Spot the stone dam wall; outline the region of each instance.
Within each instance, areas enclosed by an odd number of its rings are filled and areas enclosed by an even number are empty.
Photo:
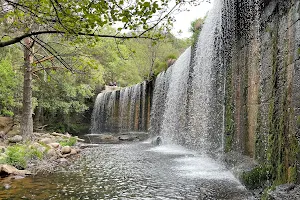
[[[213,122],[218,121],[217,125],[209,124],[223,131],[223,152],[239,152],[255,160],[259,166],[255,172],[259,178],[269,180],[276,185],[289,182],[296,182],[300,177],[300,156],[299,152],[300,126],[300,0],[223,0],[222,4],[220,28],[215,30],[215,47],[214,56],[213,78],[212,111],[215,117]],[[106,95],[103,106],[94,112],[92,132],[97,133],[107,131],[111,132],[130,131],[146,131],[150,129],[152,134],[157,135],[161,130],[154,125],[161,124],[161,120],[152,120],[150,128],[150,113],[155,82],[147,82],[144,90],[140,88],[140,97],[132,97],[135,90],[131,89],[127,92],[123,91],[127,99],[124,104],[124,96],[121,96],[122,91],[118,91],[113,95]],[[189,98],[193,84],[187,89],[186,118],[190,118]],[[164,109],[165,99],[159,99],[160,103],[157,109]],[[192,48],[192,61],[195,56],[196,50]],[[193,65],[191,60],[190,73],[193,73]],[[108,102],[111,97],[115,99],[113,104]],[[250,172],[245,177],[256,176]],[[151,112],[161,117],[161,113]],[[159,90],[166,90],[169,88],[165,87]]]

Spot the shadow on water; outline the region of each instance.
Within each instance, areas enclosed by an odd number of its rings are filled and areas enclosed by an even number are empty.
[[[63,169],[53,174],[36,176],[14,181],[11,184],[11,188],[7,190],[0,189],[0,199],[6,200],[17,199],[83,199],[225,199],[236,200],[251,199],[247,192],[237,180],[219,163],[205,156],[174,146],[162,146],[154,147],[150,144],[144,143],[130,143],[126,144],[104,144],[96,148],[86,149],[83,153],[82,157],[66,169]]]

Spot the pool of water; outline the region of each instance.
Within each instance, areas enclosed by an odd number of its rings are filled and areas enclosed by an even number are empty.
[[[150,144],[146,143],[131,143],[129,144],[104,144],[94,148],[86,149],[82,154],[81,158],[75,161],[68,168],[49,175],[41,175],[13,181],[9,190],[0,189],[0,199],[4,200],[21,199],[66,199],[70,200],[99,199],[139,199],[143,200],[150,199],[204,199],[209,200],[220,199],[237,200],[252,199],[244,188],[223,165],[210,158],[176,146],[162,146],[154,147]]]

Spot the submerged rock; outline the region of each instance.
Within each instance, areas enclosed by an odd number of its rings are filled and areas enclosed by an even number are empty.
[[[118,140],[115,136],[111,135],[106,135],[104,134],[99,136],[100,141],[105,142],[114,142]]]
[[[119,140],[124,141],[130,141],[131,139],[132,138],[128,135],[122,135],[118,137]]]
[[[19,135],[16,135],[12,137],[7,140],[11,143],[17,143],[22,141],[23,139],[23,137]]]
[[[133,134],[134,135],[121,135],[117,138],[121,141],[135,141],[139,139],[138,136],[137,136]]]
[[[157,146],[163,145],[162,144],[162,138],[159,136],[157,137],[156,138],[152,140],[152,144],[156,145]]]

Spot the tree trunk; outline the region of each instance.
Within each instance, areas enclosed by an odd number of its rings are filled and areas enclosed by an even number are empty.
[[[29,139],[31,136],[33,132],[33,128],[32,107],[32,68],[31,63],[33,62],[33,58],[32,51],[33,53],[32,40],[29,38],[25,38],[24,41],[25,44],[24,49],[24,62],[25,60],[24,69],[24,74],[23,95],[23,107],[22,111],[21,128],[21,134],[22,134],[24,138]]]

